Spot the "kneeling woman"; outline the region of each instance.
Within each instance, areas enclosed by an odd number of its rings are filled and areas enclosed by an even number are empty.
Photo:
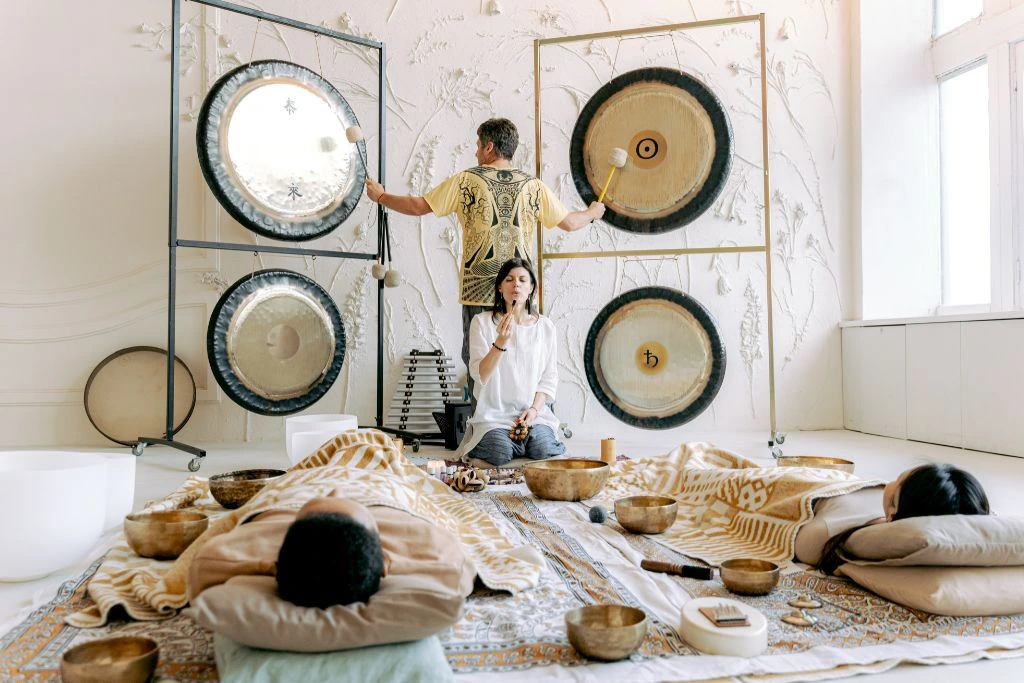
[[[556,433],[559,423],[549,404],[554,399],[558,381],[557,364],[556,329],[550,319],[533,312],[533,297],[538,281],[528,261],[516,258],[504,263],[496,276],[494,308],[474,316],[469,329],[470,347],[469,372],[475,381],[474,392],[477,404],[459,451],[464,459],[476,458],[495,466],[503,466],[516,456],[538,460],[565,453],[565,445],[558,440]],[[509,432],[518,419],[530,428],[526,440],[514,441]]]

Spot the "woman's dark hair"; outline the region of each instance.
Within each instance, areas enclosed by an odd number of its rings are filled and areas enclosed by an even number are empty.
[[[505,118],[493,118],[481,123],[477,130],[477,135],[481,143],[485,145],[489,142],[494,144],[496,154],[502,159],[511,160],[517,149],[519,142],[519,135],[516,126],[509,120]]]
[[[533,288],[526,301],[526,309],[527,313],[532,314],[532,300],[537,288],[537,278],[533,268],[528,260],[519,258],[512,258],[505,262],[499,270],[495,278],[494,301],[492,309],[492,318],[495,318],[506,313],[506,305],[500,290],[502,283],[512,270],[516,268],[524,268],[529,274]]]
[[[915,517],[953,515],[987,515],[990,511],[988,498],[980,482],[972,475],[964,470],[948,464],[926,464],[911,470],[904,478],[897,493],[896,508],[892,516],[892,521]],[[863,527],[856,527],[830,538],[825,544],[819,568],[826,573],[833,574],[845,561],[840,555],[841,548],[853,533]]]
[[[378,590],[381,577],[384,571],[384,558],[378,534],[346,514],[335,512],[321,512],[302,517],[291,523],[278,554],[276,574],[279,597],[300,606],[321,608],[367,601]]]

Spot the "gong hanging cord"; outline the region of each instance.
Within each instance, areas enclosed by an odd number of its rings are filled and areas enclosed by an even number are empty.
[[[252,62],[256,40],[260,29],[262,18],[257,17],[257,21],[256,28],[254,32],[254,36],[252,42],[248,63]]]

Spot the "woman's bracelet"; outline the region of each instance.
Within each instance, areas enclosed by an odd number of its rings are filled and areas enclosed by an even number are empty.
[[[492,347],[500,351],[500,352],[504,352],[508,349],[498,346],[497,344],[492,342]]]

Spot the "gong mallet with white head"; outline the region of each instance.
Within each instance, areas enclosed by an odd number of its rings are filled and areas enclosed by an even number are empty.
[[[612,148],[608,161],[610,168],[606,181],[597,200],[600,204],[603,200],[607,189],[616,169],[620,169],[625,166],[627,159],[627,152],[621,148]]]
[[[363,166],[364,172],[368,175],[367,163],[365,158],[363,156],[363,149],[357,144],[365,139],[359,126],[351,126],[346,129],[346,138],[350,143],[355,145],[361,162]]]

